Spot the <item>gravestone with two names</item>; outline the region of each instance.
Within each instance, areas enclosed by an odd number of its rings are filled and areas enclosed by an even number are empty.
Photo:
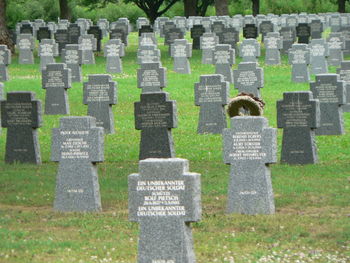
[[[91,34],[94,35],[95,38],[97,42],[96,51],[99,52],[101,51],[101,41],[103,37],[102,30],[97,26],[90,26],[90,27],[87,32],[87,34]]]
[[[281,49],[282,54],[288,54],[288,51],[291,47],[295,41],[296,39],[296,31],[289,27],[282,27],[279,31],[281,36],[283,40],[283,44],[282,51]]]
[[[194,25],[191,29],[191,37],[193,40],[193,49],[197,50],[200,49],[200,40],[203,35],[206,31],[203,25]]]
[[[94,51],[98,50],[97,49],[97,41],[94,36],[95,35],[89,34],[91,35],[88,34],[80,36],[78,42],[82,51],[82,64],[95,64],[95,60]]]
[[[255,39],[244,39],[239,48],[239,54],[242,59],[243,62],[257,62],[258,58],[261,55],[260,46],[259,42]]]
[[[297,27],[296,28],[296,35],[298,39],[298,43],[308,44],[311,35],[311,31],[310,26],[306,23],[299,23]]]
[[[161,53],[157,46],[153,44],[149,44],[151,45],[145,45],[139,46],[137,53],[137,58],[138,64],[151,63],[161,62],[160,57],[161,59]]]
[[[327,39],[329,51],[328,62],[330,66],[340,66],[342,61],[344,60],[343,55],[343,50],[345,47],[345,42],[342,33],[330,33],[328,38]]]
[[[243,37],[246,39],[256,39],[258,36],[258,29],[255,24],[245,24],[245,26],[243,28]]]
[[[59,49],[59,53],[61,56],[62,51],[69,42],[69,35],[68,30],[64,29],[58,29],[55,33],[55,40],[58,45]]]
[[[268,33],[267,33],[264,39],[264,43],[266,51],[265,58],[265,63],[269,65],[277,65],[281,63],[280,51],[283,47],[283,43],[279,33],[277,32],[270,32]]]

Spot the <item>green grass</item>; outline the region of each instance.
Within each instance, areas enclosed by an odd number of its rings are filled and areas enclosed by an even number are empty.
[[[196,135],[199,109],[194,104],[194,83],[199,81],[200,74],[211,74],[215,72],[214,65],[201,65],[201,52],[194,49],[191,61],[192,75],[182,75],[174,73],[167,49],[159,40],[163,66],[167,68],[168,85],[164,90],[170,93],[170,98],[177,101],[179,123],[173,134],[177,156],[190,160],[190,170],[202,174],[202,197],[203,215],[201,221],[193,224],[195,252],[199,263],[220,262],[350,262],[349,186],[350,180],[350,113],[344,113],[346,134],[342,136],[317,136],[318,153],[320,162],[316,165],[294,166],[276,164],[271,166],[276,208],[276,214],[267,216],[227,215],[225,211],[229,173],[229,167],[222,162],[222,140],[220,135]],[[39,130],[39,135],[43,164],[39,166],[23,164],[0,164],[0,262],[131,262],[136,262],[137,249],[138,224],[128,222],[127,199],[127,175],[138,171],[138,157],[140,132],[134,129],[133,103],[139,100],[140,91],[137,87],[136,70],[137,35],[133,32],[129,38],[129,42],[123,62],[124,73],[113,75],[113,79],[118,82],[118,103],[113,108],[117,134],[105,136],[105,161],[98,166],[103,213],[57,213],[52,211],[57,164],[50,161],[51,129],[58,126],[60,116],[44,116],[43,126]],[[266,103],[264,115],[272,127],[276,127],[276,101],[281,99],[284,91],[309,90],[309,84],[295,84],[290,81],[291,68],[287,63],[287,58],[283,56],[281,66],[265,66],[262,56],[259,64],[264,68],[265,86],[262,90],[262,96]],[[15,55],[9,68],[11,80],[5,83],[5,91],[27,90],[34,91],[43,102],[46,94],[41,85],[38,58],[35,65],[19,65]],[[88,107],[82,104],[82,83],[74,83],[72,88],[68,91],[71,114],[81,116],[86,114]],[[98,53],[95,65],[83,66],[84,82],[89,74],[105,73],[105,59]],[[0,159],[4,160],[6,129],[2,129],[0,144]],[[280,154],[282,130],[278,130],[279,154]],[[231,97],[238,93],[231,84]],[[235,69],[241,59],[236,59]],[[330,72],[336,72],[333,66]]]

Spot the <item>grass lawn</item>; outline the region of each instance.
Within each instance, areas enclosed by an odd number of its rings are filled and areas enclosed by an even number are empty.
[[[339,136],[317,136],[319,163],[315,165],[295,166],[276,164],[271,166],[276,208],[276,214],[251,216],[225,213],[229,175],[229,167],[222,162],[222,139],[220,135],[200,135],[196,134],[199,108],[194,105],[194,85],[202,74],[214,74],[214,65],[201,65],[201,51],[194,50],[191,62],[192,75],[183,75],[173,72],[168,50],[160,39],[159,44],[162,54],[162,64],[167,68],[168,85],[164,90],[170,93],[170,98],[177,101],[178,115],[178,128],[173,129],[176,156],[190,160],[190,171],[202,174],[202,199],[203,213],[201,221],[193,224],[194,245],[198,263],[225,262],[325,262],[350,262],[350,113],[344,113],[346,135]],[[138,224],[128,222],[127,199],[127,175],[138,171],[138,158],[140,131],[134,130],[133,103],[140,100],[140,91],[137,87],[136,71],[137,33],[129,35],[129,42],[123,62],[124,73],[113,75],[113,79],[118,82],[118,104],[113,107],[117,134],[105,136],[105,162],[98,165],[98,169],[103,213],[57,213],[52,210],[53,204],[57,163],[50,162],[51,129],[58,126],[60,116],[43,115],[43,126],[38,130],[43,164],[39,166],[24,164],[0,164],[0,262],[46,262],[110,262],[127,263],[136,262],[137,252]],[[291,82],[291,68],[285,55],[281,66],[265,66],[263,55],[260,59],[260,66],[264,68],[265,85],[261,93],[266,104],[264,115],[269,121],[270,127],[276,127],[276,101],[282,98],[283,92],[290,91],[309,90],[309,84],[296,84]],[[11,80],[5,83],[5,91],[34,91],[44,104],[45,90],[41,88],[41,76],[38,57],[35,65],[19,65],[17,54],[9,68]],[[84,116],[88,107],[82,104],[82,83],[74,83],[68,94],[72,116]],[[99,53],[95,65],[83,65],[84,82],[89,74],[105,74],[105,58]],[[0,160],[4,160],[6,135],[6,129],[2,129],[0,140]],[[278,130],[279,155],[281,148],[282,130]],[[231,85],[231,96],[237,95],[237,90]],[[235,69],[241,59],[236,59]],[[330,71],[335,73],[335,68],[331,67]]]

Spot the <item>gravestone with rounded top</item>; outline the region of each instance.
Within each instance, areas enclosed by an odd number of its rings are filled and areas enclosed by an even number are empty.
[[[277,65],[281,63],[280,51],[283,47],[283,43],[279,33],[277,32],[270,32],[268,33],[267,33],[264,39],[264,43],[266,51],[265,58],[265,63],[269,65]]]
[[[277,103],[277,128],[283,128],[283,135],[281,155],[281,163],[296,164],[310,164],[317,163],[318,159],[317,154],[317,149],[315,137],[315,130],[320,126],[320,113],[319,100],[315,99],[310,91],[299,91],[295,92],[287,92],[283,93],[283,100],[279,100]]]
[[[225,105],[227,105],[229,97],[229,83],[225,81],[223,75],[217,74],[211,75],[200,75],[200,83],[195,83],[195,105],[200,107],[199,120],[198,124],[197,133],[201,134],[204,133],[221,134],[223,129],[227,127],[226,117],[224,110]]]
[[[344,134],[344,127],[343,112],[341,106],[346,103],[346,95],[345,82],[341,80],[338,74],[332,74],[322,74],[316,75],[316,81],[310,83],[310,89],[313,94],[314,98],[319,100],[320,104],[320,127],[316,129],[316,135],[340,135]]]
[[[201,217],[201,197],[200,174],[189,172],[189,164],[187,160],[178,158],[162,159],[155,159],[150,159],[139,161],[139,174],[130,174],[128,178],[129,208],[129,220],[139,222],[140,226],[140,230],[138,246],[138,263],[193,263],[196,261],[193,249],[193,241],[190,223],[199,221]]]
[[[231,166],[230,178],[228,194],[228,202],[227,209],[228,213],[255,214],[273,214],[275,210],[273,193],[271,179],[269,164],[276,163],[277,159],[277,132],[275,128],[269,128],[267,119],[260,116],[239,116],[231,118],[231,128],[223,129],[223,150],[224,162]]]
[[[186,39],[176,39],[172,45],[171,46],[171,50],[170,54],[174,59],[174,71],[178,73],[185,74],[191,74],[190,64],[188,58],[192,57],[192,44],[188,43]]]
[[[78,42],[82,51],[82,64],[95,64],[95,60],[94,51],[98,50],[97,49],[97,41],[94,36],[95,35],[89,34],[85,35],[80,36]]]
[[[33,51],[35,47],[35,42],[34,37],[30,34],[20,34],[17,38],[17,44],[16,44],[19,50],[19,64],[34,64],[34,58]]]
[[[7,129],[5,160],[6,163],[15,163],[13,162],[41,164],[40,148],[37,129],[37,128],[41,127],[42,122],[41,101],[35,99],[35,92],[28,92],[21,91],[17,92],[7,92],[7,101],[1,101],[1,126]]]
[[[81,117],[72,116],[60,118],[60,128],[53,128],[52,133],[51,160],[55,162],[59,162],[59,166],[56,179],[56,187],[54,205],[54,210],[62,212],[96,212],[101,211],[101,202],[96,163],[104,161],[104,141],[103,128],[95,126],[95,118],[88,116]]]
[[[54,39],[44,39],[39,43],[38,55],[40,58],[40,62],[41,70],[44,70],[49,63],[55,63],[55,59],[54,57],[58,56],[58,46]]]
[[[65,46],[65,47],[62,51],[62,60],[67,66],[67,67],[71,69],[72,82],[81,82],[82,80],[82,73],[81,69],[82,59],[82,50],[79,49],[79,45],[77,44],[69,44]]]
[[[9,76],[7,67],[10,63],[11,65],[11,52],[7,47],[6,45],[0,45],[0,81],[2,82],[7,81],[9,80]]]
[[[115,133],[114,122],[114,118],[112,109],[112,105],[117,104],[117,91],[116,82],[112,81],[111,75],[101,74],[97,74],[93,75],[88,75],[88,82],[84,82],[83,93],[83,103],[88,106],[88,110],[87,115],[91,116],[96,118],[96,126],[103,127],[106,134],[111,134]]]
[[[232,66],[235,62],[235,52],[231,47],[230,45],[226,44],[220,44],[215,46],[213,53],[213,63],[216,67],[215,74],[221,74],[224,76],[225,80],[231,83],[233,83],[233,77]]]
[[[139,160],[150,158],[171,158],[175,157],[175,152],[171,129],[177,127],[177,117],[176,102],[169,100],[169,96],[168,93],[162,92],[156,92],[152,93],[141,93],[141,102],[135,102],[134,106],[135,122],[135,127],[137,130],[141,130],[141,136]]]
[[[343,113],[344,112],[350,112],[350,61],[342,61],[341,63],[341,67],[337,69],[337,74],[339,74],[341,81],[342,79],[345,83],[346,94],[346,98],[345,102],[346,104],[342,106]]]
[[[166,75],[166,68],[161,67],[161,63],[160,62],[156,62],[154,63],[149,63],[141,64],[141,67],[137,72],[138,88],[142,88],[142,93],[147,93],[158,92],[162,91],[163,88],[166,87],[167,82]]]
[[[260,89],[263,88],[264,84],[264,72],[262,68],[258,67],[258,63],[256,62],[240,62],[237,69],[233,71],[234,81],[234,87],[241,93],[243,92],[252,94],[256,97],[261,97],[260,93]]]
[[[310,78],[308,66],[310,63],[310,49],[309,49],[307,44],[293,44],[288,53],[289,64],[293,65],[292,66],[292,81],[295,82],[309,82]]]
[[[255,39],[244,39],[239,48],[239,54],[242,59],[243,62],[256,62],[258,61],[258,57],[261,55],[260,46],[259,42]]]
[[[323,39],[312,39],[310,43],[309,42],[310,54],[310,62],[311,74],[317,74],[328,73],[328,67],[327,58],[329,54],[329,51],[327,42]]]
[[[44,70],[42,70],[42,88],[46,90],[45,103],[45,114],[55,115],[60,114],[69,114],[69,104],[67,92],[67,89],[71,88],[71,69],[67,68],[65,64],[61,63],[53,64],[48,64]]]
[[[125,54],[125,50],[124,45],[120,39],[110,39],[106,44],[104,48],[104,55],[107,59],[106,60],[106,71],[109,73],[121,73],[123,72],[121,56],[122,58]]]
[[[200,48],[202,51],[202,64],[213,64],[213,50],[215,47],[219,42],[219,40],[217,36],[213,33],[204,33],[200,38]]]

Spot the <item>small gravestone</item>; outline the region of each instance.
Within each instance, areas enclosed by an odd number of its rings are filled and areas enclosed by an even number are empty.
[[[226,44],[220,44],[215,46],[213,53],[213,63],[216,67],[216,69],[215,73],[217,74],[221,74],[224,76],[225,80],[229,82],[229,83],[233,83],[233,77],[232,66],[235,62],[235,52],[231,47],[230,45]]]
[[[41,164],[40,148],[37,129],[41,126],[42,121],[41,104],[40,100],[35,100],[35,92],[7,92],[7,101],[1,101],[1,126],[7,129],[5,160],[6,163],[13,163],[15,162]]]
[[[150,158],[171,158],[175,157],[175,152],[171,129],[177,126],[176,102],[168,99],[168,93],[162,92],[155,93],[145,93],[141,94],[141,101],[134,104],[135,110],[135,127],[137,130],[141,130],[141,136],[139,160]]]
[[[311,31],[310,26],[306,23],[299,23],[297,27],[296,28],[296,34],[298,39],[298,43],[308,44],[311,35]]]
[[[137,73],[138,87],[142,89],[142,93],[147,93],[158,92],[162,91],[163,88],[166,87],[167,82],[166,75],[166,68],[161,67],[161,63],[160,62],[157,62],[153,63],[149,63],[141,64],[141,69],[138,69]]]
[[[161,53],[159,49],[158,49],[156,45],[150,44],[152,45],[143,45],[139,47],[137,54],[137,58],[138,64],[151,63],[161,62],[160,57],[161,57]]]
[[[266,51],[265,58],[265,63],[269,65],[277,65],[281,63],[280,51],[283,47],[283,43],[279,33],[277,32],[269,32],[271,33],[267,33],[264,39],[264,43]]]
[[[295,41],[296,39],[296,31],[289,27],[282,27],[279,32],[280,32],[281,37],[283,40],[283,46],[281,52],[283,54],[288,54],[288,51],[291,47]]]
[[[197,133],[201,134],[206,133],[221,134],[223,129],[227,127],[226,118],[224,110],[224,106],[227,105],[229,97],[229,83],[225,81],[223,75],[204,75],[200,76],[200,82],[195,84],[195,105],[200,107],[199,119]]]
[[[43,39],[52,39],[52,31],[48,28],[50,27],[45,26],[44,27],[40,27],[38,31],[37,32],[37,39],[40,43]]]
[[[328,71],[328,67],[327,58],[329,54],[328,43],[324,40],[326,39],[312,39],[310,43],[309,42],[310,54],[310,60],[311,74],[318,74],[327,73]]]
[[[344,60],[343,55],[343,50],[345,47],[345,43],[344,38],[341,33],[330,33],[328,38],[327,39],[329,51],[328,62],[330,66],[340,66],[342,61]]]
[[[262,42],[265,42],[265,38],[268,33],[273,32],[274,32],[274,23],[273,25],[272,21],[268,20],[265,20],[261,22],[259,26],[259,32],[261,33],[262,37]]]
[[[317,81],[310,83],[310,89],[313,94],[314,98],[319,100],[320,104],[320,127],[316,129],[316,135],[340,135],[344,134],[344,127],[343,112],[341,106],[346,103],[346,93],[345,82],[341,80],[338,74],[320,74],[315,76]]]
[[[88,82],[84,82],[83,95],[83,103],[88,106],[88,111],[87,115],[91,116],[96,118],[96,126],[103,127],[106,134],[111,134],[115,133],[114,122],[114,118],[112,109],[112,105],[115,105],[117,102],[117,90],[116,83],[112,79],[110,75],[97,74],[95,75],[89,75]]]
[[[323,24],[320,19],[313,19],[310,24],[311,38],[314,39],[318,39],[322,38],[323,28]]]
[[[121,57],[125,56],[125,52],[124,45],[120,39],[112,39],[107,42],[107,43],[104,48],[104,55],[107,59],[106,60],[106,71],[109,73],[122,73],[123,71]]]
[[[82,80],[82,73],[81,69],[82,59],[82,52],[79,48],[79,44],[69,44],[64,47],[66,48],[62,50],[62,60],[67,66],[67,67],[71,69],[72,82],[81,82]]]
[[[82,51],[82,64],[95,64],[95,59],[94,52],[97,48],[97,41],[94,37],[94,36],[90,34],[91,35],[83,35],[79,37],[79,41],[80,48]]]
[[[293,44],[288,53],[289,62],[292,66],[292,81],[295,82],[309,82],[310,78],[308,67],[310,63],[310,49],[309,49],[307,44]]]
[[[204,33],[200,38],[200,48],[202,51],[202,64],[213,64],[213,50],[218,43],[219,45],[219,40],[217,36],[213,33]]]
[[[11,52],[7,47],[6,45],[0,45],[0,80],[1,82],[8,81],[9,79],[8,71],[7,67],[10,63],[11,65]]]
[[[317,154],[317,150],[315,138],[315,129],[319,128],[320,120],[320,111],[319,102],[317,99],[313,99],[313,94],[309,91],[299,91],[295,92],[285,92],[283,95],[283,100],[279,100],[277,103],[277,124],[278,128],[283,128],[283,136],[281,156],[281,163],[294,164],[310,164],[317,163],[318,159]]]
[[[274,201],[269,164],[277,162],[277,132],[275,128],[269,128],[267,119],[260,116],[238,116],[231,119],[231,128],[224,129],[223,134],[223,150],[224,162],[231,165],[230,180],[228,194],[228,204],[227,209],[228,213],[255,214],[273,214],[275,211]]]
[[[247,39],[256,39],[258,36],[258,29],[255,24],[246,24],[243,28],[243,37]]]
[[[54,39],[44,39],[39,43],[38,55],[40,58],[41,71],[45,69],[47,64],[51,63],[55,63],[55,56],[58,56],[58,46],[55,41]]]
[[[192,44],[188,43],[186,39],[176,39],[172,45],[171,46],[171,54],[170,54],[174,59],[174,71],[178,73],[185,74],[191,74],[190,64],[188,58],[192,57]]]
[[[30,34],[20,34],[17,38],[17,46],[19,50],[19,64],[34,64],[34,58],[33,51],[35,47],[35,42],[34,37]]]
[[[97,42],[96,51],[99,52],[101,51],[101,41],[103,37],[102,32],[102,30],[97,26],[90,26],[90,27],[87,32],[87,34],[91,34],[94,35],[95,38]]]
[[[244,39],[239,49],[239,54],[242,59],[243,62],[256,62],[258,61],[258,57],[261,55],[260,46],[259,42],[255,39]]]
[[[69,42],[69,35],[68,30],[60,29],[58,29],[55,33],[55,40],[58,45],[59,49],[59,53],[61,56],[62,51]]]
[[[339,74],[341,81],[342,79],[345,83],[346,93],[346,101],[345,99],[346,104],[342,106],[343,113],[344,112],[350,112],[350,61],[342,61],[341,63],[341,67],[337,69],[337,74]]]
[[[71,88],[71,73],[69,68],[67,68],[65,64],[61,63],[55,64],[48,64],[44,70],[42,70],[42,88],[46,89],[45,106],[45,114],[55,115],[60,114],[69,114],[69,104],[67,92],[67,88]]]
[[[201,25],[194,25],[191,29],[191,37],[193,40],[193,49],[197,50],[200,49],[200,40],[203,35],[206,31],[204,27]]]
[[[60,119],[60,127],[52,129],[51,161],[59,162],[59,166],[56,181],[56,187],[54,205],[54,210],[62,212],[96,212],[101,210],[101,202],[96,163],[104,161],[104,144],[103,129],[100,127],[96,127],[95,118],[89,116],[79,117],[72,116],[70,117],[64,117]]]
[[[186,159],[172,158],[170,159],[148,159],[139,162],[139,174],[132,174],[128,176],[129,210],[129,220],[139,222],[140,226],[140,230],[138,246],[138,263],[193,263],[196,261],[193,249],[193,241],[190,223],[199,221],[201,217],[201,197],[200,174],[189,172],[189,164]]]
[[[237,90],[238,88],[239,93],[243,93],[241,92],[252,94],[256,97],[261,97],[260,93],[260,89],[263,88],[264,84],[264,73],[262,68],[258,67],[258,63],[256,62],[242,62],[238,64],[238,69],[237,69],[233,71],[234,81],[234,86]]]

